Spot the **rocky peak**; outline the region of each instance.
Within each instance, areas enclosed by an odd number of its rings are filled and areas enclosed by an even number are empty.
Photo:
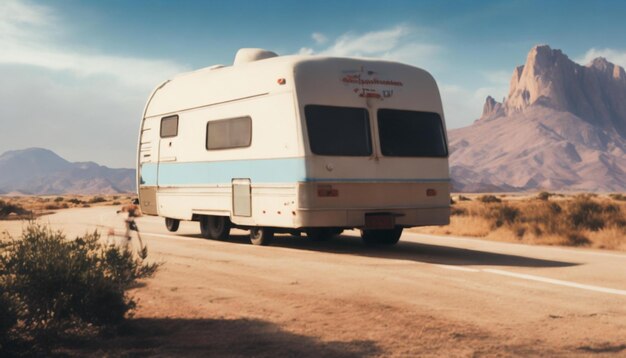
[[[626,75],[623,68],[610,62],[604,57],[599,57],[592,60],[586,67],[597,72],[605,75],[611,77],[619,82],[626,80]]]
[[[480,120],[491,120],[499,117],[504,115],[504,108],[502,103],[496,101],[492,96],[488,96],[483,107],[483,112]]]
[[[514,69],[511,79],[509,93],[506,100],[501,104],[488,97],[484,107],[482,121],[507,116],[534,106],[540,106],[571,113],[592,124],[597,125],[609,130],[616,130],[626,139],[626,74],[622,68],[599,56],[584,67],[572,61],[560,50],[551,48],[547,45],[539,45],[532,48],[528,54],[525,64]]]

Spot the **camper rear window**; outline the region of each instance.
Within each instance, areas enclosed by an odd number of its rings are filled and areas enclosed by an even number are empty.
[[[314,154],[333,156],[368,156],[372,154],[370,128],[368,110],[361,108],[340,107],[316,105],[306,105],[305,110],[306,123],[311,150]]]
[[[384,156],[411,157],[446,157],[448,153],[442,121],[438,113],[388,109],[380,109],[378,112],[378,128],[380,137],[381,151]]]
[[[250,117],[239,117],[230,119],[211,121],[207,123],[206,148],[209,150],[225,149],[247,147],[251,145],[252,126]]]
[[[173,116],[164,117],[161,119],[160,132],[160,137],[163,138],[173,137],[177,136],[178,128],[178,114]]]

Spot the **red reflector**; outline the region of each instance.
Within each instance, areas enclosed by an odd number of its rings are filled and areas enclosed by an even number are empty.
[[[437,191],[434,189],[427,189],[426,193],[428,197],[429,196],[435,196],[437,195]]]
[[[319,197],[338,197],[338,191],[337,189],[333,189],[331,185],[318,185],[317,189],[317,193]]]
[[[283,85],[286,84],[286,79],[284,78],[279,78],[277,81],[277,82],[279,85]]]

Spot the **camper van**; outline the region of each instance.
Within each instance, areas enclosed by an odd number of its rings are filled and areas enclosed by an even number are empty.
[[[140,205],[144,214],[163,216],[167,230],[177,231],[180,221],[198,221],[203,237],[226,241],[232,228],[249,230],[252,244],[268,245],[276,233],[305,234],[309,240],[326,240],[348,229],[359,229],[366,244],[391,245],[397,243],[405,227],[448,224],[450,212],[450,184],[446,130],[440,95],[434,78],[424,70],[401,63],[380,60],[310,56],[279,56],[263,49],[240,49],[231,67],[218,65],[179,75],[160,84],[149,97],[141,120],[137,157],[137,182]]]

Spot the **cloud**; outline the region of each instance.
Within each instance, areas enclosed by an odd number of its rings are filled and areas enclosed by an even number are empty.
[[[316,44],[320,45],[325,44],[328,40],[328,38],[324,35],[321,33],[316,32],[312,34],[311,37],[315,42]]]
[[[0,7],[0,64],[18,64],[34,66],[56,71],[68,71],[81,77],[100,76],[111,77],[125,85],[142,87],[149,86],[155,86],[165,78],[187,70],[185,67],[170,61],[119,56],[104,55],[68,50],[57,37],[64,32],[61,22],[50,8],[16,0],[6,0]]]
[[[421,38],[422,33],[415,28],[405,25],[398,25],[390,28],[362,33],[346,32],[332,41],[324,36],[324,42],[320,42],[315,39],[317,33],[311,34],[317,46],[309,47],[303,47],[299,50],[298,54],[349,57],[375,57],[398,61],[431,69],[439,65],[433,59],[443,51],[443,47],[425,41]],[[318,46],[329,42],[331,44],[323,49]]]
[[[186,71],[186,67],[168,60],[101,54],[98,47],[73,49],[71,44],[64,41],[69,30],[53,8],[26,1],[0,0],[0,78],[11,86],[0,86],[0,116],[3,127],[0,133],[0,153],[8,150],[39,146],[50,148],[71,161],[93,161],[115,167],[134,167],[136,141],[139,123],[145,102],[151,90],[162,81],[175,74]]]
[[[585,65],[589,63],[594,59],[598,57],[604,57],[609,61],[622,67],[626,68],[626,51],[608,48],[602,49],[591,48],[582,56],[575,59],[579,64]]]

